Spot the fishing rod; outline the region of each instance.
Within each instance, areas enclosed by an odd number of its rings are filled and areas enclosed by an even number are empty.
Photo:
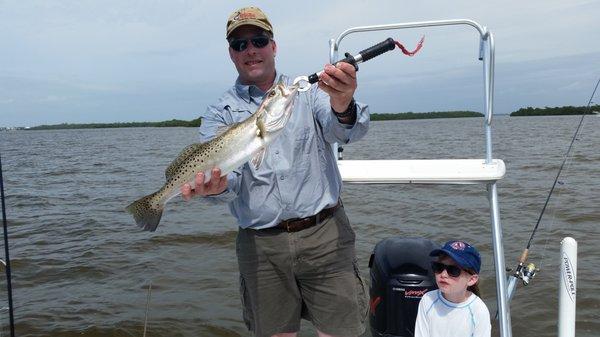
[[[11,337],[15,336],[14,322],[13,307],[12,295],[11,274],[9,251],[8,236],[6,214],[4,187],[3,177],[2,170],[2,157],[0,152],[0,193],[1,197],[2,213],[4,236],[5,260],[1,262],[5,265],[7,284],[8,299],[9,309],[10,333]]]
[[[507,292],[508,301],[510,301],[514,294],[516,287],[516,283],[517,279],[522,280],[524,286],[528,285],[538,270],[533,262],[526,265],[530,248],[534,237],[539,227],[542,218],[557,184],[560,176],[566,163],[570,156],[570,154],[582,126],[585,115],[590,114],[591,104],[600,83],[600,79],[599,79],[588,102],[586,109],[582,115],[576,130],[571,141],[561,165],[555,178],[539,216],[531,234],[526,247],[520,257],[518,265],[508,280],[508,294]]]
[[[144,324],[143,331],[143,336],[141,337],[146,337],[147,328],[148,316],[149,311],[151,294],[152,288],[152,282],[150,282],[148,286],[147,295],[146,307],[145,312]]]

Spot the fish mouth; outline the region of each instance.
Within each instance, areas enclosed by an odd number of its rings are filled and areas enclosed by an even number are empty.
[[[285,96],[287,97],[286,109],[289,109],[293,104],[295,100],[295,97],[298,93],[298,87],[296,86],[292,86]]]
[[[286,87],[284,91],[284,96],[287,98],[291,96],[293,97],[294,96],[298,93],[299,86],[297,85],[291,85],[293,86]]]

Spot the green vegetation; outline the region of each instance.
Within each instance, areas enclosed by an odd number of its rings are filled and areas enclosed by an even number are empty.
[[[374,113],[370,116],[372,121],[385,120],[398,120],[421,119],[444,118],[451,118],[474,117],[483,117],[484,115],[478,112],[468,111],[448,111],[444,112],[438,112],[416,113],[411,112],[403,113],[392,113],[380,114]]]
[[[100,123],[78,124],[65,123],[53,125],[43,125],[27,128],[27,130],[46,130],[69,129],[115,128],[134,127],[199,127],[202,119],[198,118],[190,121],[173,119],[168,121],[154,122],[137,122],[115,123]],[[445,111],[443,112],[435,112],[415,113],[411,112],[401,113],[371,113],[371,121],[399,120],[422,119],[445,118],[480,117],[485,116],[481,113],[472,111]],[[531,107],[523,108],[511,113],[510,116],[535,116],[558,115],[569,115],[596,114],[600,109],[600,105],[592,105],[589,110],[584,106],[577,107],[571,106],[556,107],[534,108]],[[8,130],[9,128],[4,128],[0,131]],[[9,129],[24,129],[22,128],[11,128]]]
[[[580,115],[588,113],[590,114],[594,111],[600,110],[600,105],[593,105],[595,106],[590,106],[590,110],[585,106],[576,107],[572,106],[555,107],[535,108],[529,107],[520,109],[510,114],[510,116],[534,116],[557,115]]]
[[[67,129],[79,129],[102,128],[112,128],[135,127],[196,127],[200,126],[200,118],[189,121],[179,120],[173,119],[168,121],[154,122],[138,122],[116,123],[101,123],[79,124],[75,124],[65,123],[53,125],[43,125],[32,127],[29,130],[44,130]]]
[[[200,118],[189,121],[179,120],[173,119],[168,121],[156,122],[138,122],[116,123],[100,123],[78,124],[65,123],[53,125],[42,125],[29,128],[29,130],[47,130],[70,129],[114,128],[135,127],[199,127],[201,122]],[[398,120],[417,119],[440,118],[476,117],[483,117],[481,113],[469,111],[449,111],[447,112],[439,112],[417,113],[410,112],[406,113],[376,114],[371,114],[371,120],[375,121],[382,120]]]

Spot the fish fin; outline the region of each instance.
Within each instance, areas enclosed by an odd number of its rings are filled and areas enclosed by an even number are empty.
[[[164,205],[156,204],[153,200],[158,192],[157,192],[141,198],[135,201],[126,207],[126,210],[133,215],[137,225],[147,231],[155,231],[160,221],[164,209]]]
[[[234,123],[229,124],[225,125],[222,125],[216,128],[215,135],[215,137],[217,137],[240,124],[242,123],[240,122],[236,122]]]
[[[265,125],[262,119],[257,119],[256,123],[258,128],[258,132],[257,136],[261,138],[264,138],[267,134]]]
[[[217,127],[216,131],[215,132],[215,136],[218,136],[224,133],[239,123],[232,123],[234,124],[224,125]]]
[[[251,160],[251,164],[253,165],[255,169],[258,169],[262,163],[266,152],[264,147],[262,147],[253,157]]]
[[[189,145],[184,148],[174,160],[170,164],[165,171],[165,175],[166,181],[169,181],[174,175],[176,171],[183,162],[193,153],[204,144],[202,143],[195,143]]]

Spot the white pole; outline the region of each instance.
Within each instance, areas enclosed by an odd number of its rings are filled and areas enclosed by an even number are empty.
[[[575,337],[576,298],[577,262],[577,243],[572,237],[565,237],[561,243],[561,259],[559,286],[559,304],[558,337]]]

